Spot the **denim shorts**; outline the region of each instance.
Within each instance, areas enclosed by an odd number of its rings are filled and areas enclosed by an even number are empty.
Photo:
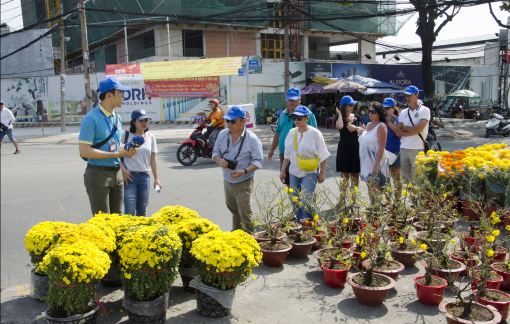
[[[0,130],[0,142],[2,142],[5,135],[9,136],[8,137],[11,142],[15,141],[15,139],[12,132],[13,128],[9,128],[8,130],[4,132],[5,131]]]
[[[366,177],[360,176],[360,179],[370,184],[379,185],[382,187],[385,186],[389,179],[380,172],[379,171],[376,175],[372,174],[372,173],[367,176],[369,177]]]

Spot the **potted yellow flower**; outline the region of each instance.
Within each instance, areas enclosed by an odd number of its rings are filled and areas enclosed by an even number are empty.
[[[49,286],[49,278],[46,273],[36,268],[38,268],[44,257],[53,245],[54,241],[55,232],[57,229],[75,226],[75,224],[73,224],[62,222],[51,222],[47,221],[36,225],[28,231],[24,240],[26,250],[29,252],[33,268],[31,271],[31,282],[33,289],[30,296],[43,300],[47,297]]]
[[[252,236],[241,230],[237,230],[232,232],[212,231],[202,236],[195,240],[190,251],[197,261],[198,275],[190,282],[190,286],[196,288],[197,306],[198,312],[207,317],[221,317],[230,314],[235,293],[235,288],[246,281],[252,274],[252,267],[257,267],[262,257],[259,245]],[[255,280],[254,275],[251,279]]]
[[[160,223],[164,225],[172,225],[183,220],[188,219],[196,219],[201,218],[196,211],[178,205],[176,206],[167,206],[160,209],[157,213],[152,215],[151,217]]]
[[[200,218],[198,219],[190,219],[184,220],[173,225],[173,228],[179,236],[183,244],[181,260],[179,266],[179,273],[180,273],[184,288],[189,292],[195,292],[195,288],[189,287],[189,282],[197,275],[197,260],[190,252],[191,247],[196,239],[205,234],[212,231],[219,230],[218,226],[204,218]]]
[[[84,240],[71,243],[58,244],[46,254],[37,270],[44,271],[50,278],[50,286],[47,299],[48,309],[45,314],[46,321],[49,323],[75,323],[79,321],[85,323],[92,321],[95,317],[100,306],[99,300],[96,293],[96,283],[100,279],[107,273],[110,265],[110,260],[107,253],[101,251],[94,243]],[[93,299],[97,300],[96,304],[89,303]]]
[[[165,322],[169,291],[177,276],[177,269],[180,259],[182,248],[182,243],[175,231],[168,225],[156,224],[152,226],[140,226],[132,228],[126,231],[119,252],[123,285],[125,293],[122,306],[127,310],[130,321],[147,323],[158,322]]]

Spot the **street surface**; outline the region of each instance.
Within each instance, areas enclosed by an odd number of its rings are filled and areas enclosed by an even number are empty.
[[[14,146],[5,138],[1,151],[1,261],[2,317],[16,318],[11,311],[23,305],[23,300],[30,305],[39,305],[35,313],[45,310],[41,303],[26,297],[30,280],[29,256],[25,250],[23,240],[27,231],[33,226],[43,221],[63,221],[73,223],[85,222],[92,216],[83,182],[83,174],[87,163],[79,157],[76,136],[79,128],[69,126],[66,135],[60,135],[60,127],[46,128],[44,138],[40,128],[14,129],[14,134],[20,143],[21,155],[13,155]],[[147,215],[152,215],[165,205],[181,205],[195,210],[202,216],[219,225],[222,230],[232,230],[231,216],[224,202],[222,171],[211,159],[199,158],[192,167],[184,167],[177,162],[176,153],[179,143],[191,133],[191,125],[150,125],[159,143],[157,156],[159,175],[163,188],[159,194],[151,190]],[[314,259],[310,255],[310,264],[297,260],[291,260],[284,267],[289,279],[294,275],[303,280],[289,284],[282,269],[267,268],[261,265],[256,271],[262,281],[242,289],[258,291],[271,290],[276,303],[285,301],[279,308],[291,307],[283,313],[291,315],[295,323],[306,323],[312,318],[321,318],[320,311],[314,311],[314,317],[299,322],[299,308],[325,306],[331,302],[337,307],[339,291],[328,288],[324,283]],[[271,163],[266,159],[273,133],[268,126],[264,125],[255,131],[264,142],[265,160],[263,169],[256,172],[256,182],[273,179],[278,180],[279,168],[278,158]],[[441,141],[442,149],[450,151],[491,143],[510,143],[510,138],[494,137],[489,139],[477,138],[471,140]],[[350,310],[350,317],[362,316],[369,323],[388,323],[392,314],[398,317],[403,308],[395,309],[392,301],[386,301],[385,311],[380,309],[371,315],[355,314]],[[332,156],[327,162],[334,171],[338,137],[337,130],[324,130],[325,138]],[[301,296],[299,285],[309,292],[320,294],[327,290],[326,300],[314,300]],[[338,320],[347,318],[328,310],[323,320]],[[327,173],[323,186],[336,187],[332,174]],[[412,276],[406,277],[409,299],[414,292]],[[195,307],[194,301],[188,297],[186,306],[195,317],[201,319],[191,310]],[[4,323],[33,323],[34,319],[16,320]],[[258,323],[263,323],[260,313],[252,309],[253,318],[259,318]],[[352,289],[348,287],[342,290],[342,295],[352,295]],[[436,316],[432,321],[421,319],[428,323],[438,323],[441,318]],[[410,270],[412,274],[423,273],[422,269],[415,268]],[[273,316],[274,322],[285,323],[284,319]],[[271,309],[263,299],[257,299],[257,303],[262,304]],[[345,307],[341,312],[349,311],[350,306],[342,301]],[[417,301],[410,304],[417,308],[423,307]],[[430,315],[437,314],[437,308],[425,308],[433,311]],[[354,307],[362,311],[367,308],[358,305]],[[269,275],[275,275],[279,281],[273,281]],[[6,307],[15,299],[19,302]],[[283,292],[287,287],[286,281],[289,285],[289,292]],[[281,299],[275,296],[282,292]],[[418,318],[413,318],[412,322],[418,322]],[[356,323],[352,317],[349,323]]]

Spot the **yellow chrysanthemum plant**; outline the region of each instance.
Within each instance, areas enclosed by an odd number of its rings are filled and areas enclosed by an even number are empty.
[[[196,211],[187,208],[182,206],[167,206],[162,208],[156,213],[151,216],[155,220],[164,225],[172,225],[183,220],[190,219],[196,219],[201,218]]]
[[[293,190],[291,191],[281,184],[277,184],[273,179],[267,182],[260,182],[254,187],[253,201],[256,208],[252,208],[254,212],[251,216],[254,227],[259,226],[263,228],[266,232],[254,233],[260,238],[265,238],[270,239],[269,244],[274,246],[279,238],[284,236],[285,229],[275,225],[278,223],[285,224],[291,222],[293,216],[292,203],[299,205],[297,193]]]
[[[182,251],[181,261],[180,262],[179,267],[184,268],[196,268],[197,261],[193,255],[191,255],[190,250],[192,248],[194,241],[203,235],[208,233],[212,231],[219,230],[219,227],[215,224],[204,218],[200,218],[196,219],[189,219],[179,222],[172,226],[172,227],[180,238],[183,244]]]
[[[182,244],[180,239],[176,232],[169,225],[156,224],[151,226],[140,226],[132,228],[126,231],[119,252],[123,285],[126,292],[126,296],[131,300],[140,302],[151,301],[165,295],[170,289],[178,274],[178,265],[180,260],[182,249]]]
[[[97,281],[101,279],[107,272],[110,266],[110,259],[107,253],[103,252],[92,242],[85,240],[79,240],[73,243],[58,244],[47,253],[38,269],[48,274],[50,278],[50,284],[48,296],[46,300],[49,309],[48,315],[55,318],[64,318],[79,314],[84,314],[91,309],[88,305],[92,298],[97,300],[95,288]]]
[[[52,247],[54,243],[55,231],[61,229],[75,226],[77,225],[63,222],[52,222],[48,221],[37,224],[28,231],[24,240],[26,250],[29,252],[32,265],[36,268],[35,273],[39,275],[45,275],[42,271],[37,269],[46,254]]]
[[[198,260],[198,274],[202,282],[207,285],[222,290],[234,289],[237,286],[245,282],[248,277],[252,274],[252,268],[258,266],[262,256],[258,243],[251,235],[241,230],[237,230],[232,232],[212,231],[200,237],[194,241],[190,252]]]
[[[66,228],[59,229],[55,231],[55,241],[59,244],[70,244],[82,241],[87,241],[94,244],[100,250],[108,254],[114,251],[116,247],[115,240],[115,235],[112,229],[106,226],[99,226],[83,223],[78,225]]]
[[[426,152],[420,152],[415,160],[415,175],[418,179],[422,179],[427,182],[432,186],[435,184],[437,178],[438,172],[438,165],[441,159],[442,152],[437,152],[430,150]]]

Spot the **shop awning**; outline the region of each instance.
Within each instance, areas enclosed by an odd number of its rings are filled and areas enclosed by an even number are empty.
[[[333,89],[334,90],[326,90],[323,88],[327,85],[325,84],[314,82],[312,82],[312,83],[305,87],[301,89],[301,94],[308,94],[327,93],[336,93],[337,91]]]

